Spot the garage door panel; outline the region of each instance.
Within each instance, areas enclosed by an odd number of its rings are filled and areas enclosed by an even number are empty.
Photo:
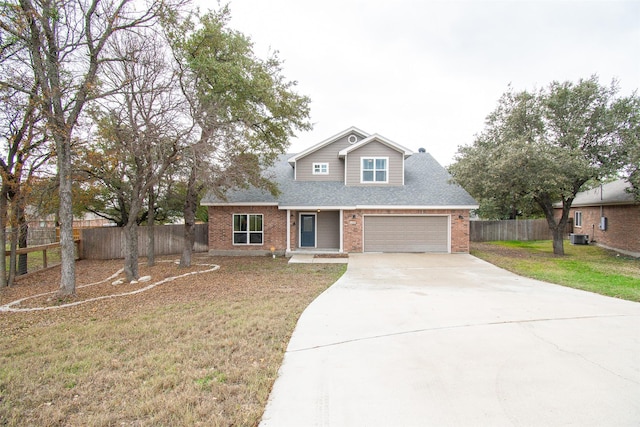
[[[448,252],[448,217],[444,216],[365,216],[364,227],[364,252]]]

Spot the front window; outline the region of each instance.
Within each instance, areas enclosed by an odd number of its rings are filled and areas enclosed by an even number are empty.
[[[582,227],[582,212],[580,211],[576,211],[574,215],[574,226],[577,227]]]
[[[316,175],[325,175],[329,174],[329,167],[328,163],[313,163],[313,174]]]
[[[233,245],[263,245],[263,214],[233,214]]]
[[[388,168],[387,170],[388,158],[362,158],[362,169],[361,182],[366,183],[388,183]]]

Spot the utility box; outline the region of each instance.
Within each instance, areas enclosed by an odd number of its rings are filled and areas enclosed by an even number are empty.
[[[589,240],[589,236],[584,234],[574,234],[572,233],[569,235],[570,239],[570,243],[574,245],[587,245]]]
[[[608,222],[607,217],[602,217],[601,216],[600,221],[599,229],[604,231],[607,230],[607,224]]]

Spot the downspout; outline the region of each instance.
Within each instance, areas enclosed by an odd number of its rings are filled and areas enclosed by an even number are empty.
[[[348,159],[348,155],[347,153],[344,157],[344,185],[347,185],[347,171]]]
[[[600,209],[599,224],[601,224],[603,215],[603,203],[602,205],[603,199],[603,184],[600,184],[600,198],[601,202]],[[593,228],[591,242],[596,242],[595,237],[595,225],[594,223]],[[600,225],[599,228],[600,230]]]
[[[605,231],[599,226],[602,224],[602,219],[604,215],[604,210],[603,205],[600,205],[600,215],[598,221],[599,219],[599,225],[598,229],[601,231]],[[594,239],[595,235],[595,225],[594,223],[593,232],[592,242],[595,242],[598,241]]]
[[[343,243],[344,237],[344,214],[343,209],[340,209],[339,234],[340,234],[339,241],[339,253],[343,253],[344,251]]]
[[[290,241],[291,223],[291,213],[289,209],[287,209],[287,221],[286,234],[287,238],[286,245],[286,253],[290,253],[291,249]]]

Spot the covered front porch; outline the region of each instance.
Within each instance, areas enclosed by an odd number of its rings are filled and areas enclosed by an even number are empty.
[[[321,255],[340,254],[344,252],[343,243],[343,228],[342,215],[343,211],[339,209],[321,209],[304,208],[300,209],[287,209],[288,224],[287,231],[287,246],[286,251],[287,255],[299,254],[314,255]]]

